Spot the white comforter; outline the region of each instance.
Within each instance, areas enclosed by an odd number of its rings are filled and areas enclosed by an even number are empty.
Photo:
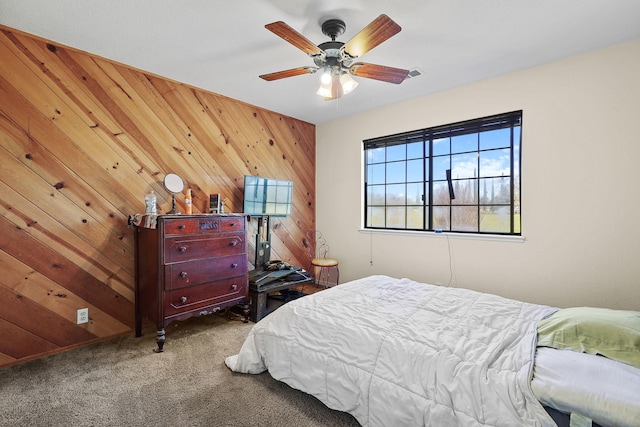
[[[227,358],[225,362],[232,371],[247,373],[258,373],[268,370],[272,377],[316,397],[331,408],[351,413],[364,426],[527,426],[554,425],[530,389],[537,321],[554,312],[555,308],[525,303],[463,289],[436,286],[382,276],[371,276],[301,298],[285,305],[255,325],[238,354]]]

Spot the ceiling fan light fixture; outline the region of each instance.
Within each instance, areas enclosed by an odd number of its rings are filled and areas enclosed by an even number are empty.
[[[340,87],[339,79],[338,81],[339,72],[336,68],[329,66],[323,66],[322,69],[322,73],[320,79],[321,85],[316,94],[322,97],[326,100],[334,99],[341,96],[342,92]]]
[[[330,78],[328,83],[323,83],[321,78],[321,85],[316,94],[326,99],[327,98],[331,98],[332,96],[332,82]]]
[[[354,79],[353,79],[349,73],[343,72],[341,76],[340,77],[340,83],[342,87],[343,91],[344,96],[345,95],[351,92],[358,86],[358,82]]]
[[[332,81],[331,92],[331,96],[330,98],[326,98],[326,100],[338,99],[339,98],[344,94],[342,86],[340,82],[340,75],[338,74],[333,76]]]
[[[325,67],[325,68],[322,73],[320,78],[321,84],[326,85],[330,85],[332,81],[332,75],[331,70]]]
[[[358,82],[353,79],[346,71],[333,68],[326,68],[321,76],[321,84],[316,94],[322,97],[326,100],[336,99],[353,91],[358,86]]]

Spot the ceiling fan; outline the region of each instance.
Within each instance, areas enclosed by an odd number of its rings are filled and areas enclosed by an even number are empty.
[[[401,27],[386,15],[382,14],[374,20],[346,43],[335,40],[347,29],[345,23],[339,19],[330,19],[321,24],[323,34],[328,36],[332,39],[317,46],[301,34],[285,23],[280,21],[265,25],[267,29],[312,57],[316,66],[306,66],[262,75],[258,76],[267,81],[271,81],[301,75],[322,72],[321,85],[317,94],[328,100],[336,99],[352,91],[358,84],[351,76],[367,78],[396,84],[400,84],[407,77],[409,70],[361,62],[353,62],[359,57],[401,31]]]

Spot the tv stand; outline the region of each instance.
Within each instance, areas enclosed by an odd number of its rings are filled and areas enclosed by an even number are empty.
[[[258,223],[255,248],[255,269],[260,269],[270,261],[271,253],[271,246],[270,241],[271,237],[270,222],[270,217],[265,215],[258,217]]]
[[[294,292],[285,292],[296,286],[313,283],[316,281],[309,276],[299,280],[291,280],[290,274],[302,273],[301,269],[296,267],[288,269],[276,270],[269,270],[264,267],[270,263],[271,249],[270,239],[271,235],[270,224],[270,219],[269,215],[257,216],[258,222],[255,249],[255,269],[248,272],[249,292],[251,303],[249,317],[251,321],[257,322],[282,305],[294,298]]]
[[[287,276],[262,284],[254,279],[264,277],[261,272],[268,273],[275,273],[263,270],[260,272],[252,271],[252,277],[249,281],[249,293],[251,300],[251,305],[249,315],[250,321],[257,322],[287,302],[291,300],[304,295],[305,294],[294,294],[291,288],[297,286],[314,283],[314,278],[310,277],[306,277],[300,280],[286,280]],[[291,269],[290,274],[297,273]],[[285,270],[275,270],[278,271],[287,271]]]

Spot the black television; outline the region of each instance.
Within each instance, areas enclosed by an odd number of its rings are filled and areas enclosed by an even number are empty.
[[[292,209],[293,182],[286,180],[282,180],[257,176],[244,175],[244,191],[243,212],[251,216],[262,216],[285,217],[291,215]]]

